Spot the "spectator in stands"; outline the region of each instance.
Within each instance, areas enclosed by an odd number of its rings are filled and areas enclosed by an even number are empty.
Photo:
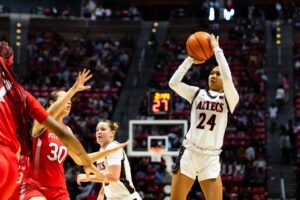
[[[285,91],[285,102],[288,102],[289,100],[289,87],[290,89],[288,75],[286,74],[284,74],[281,79],[281,83],[283,87],[283,88]]]
[[[96,2],[93,0],[85,0],[87,1],[83,1],[82,12],[82,16],[86,17],[87,18],[96,19],[95,13],[96,9]]]
[[[271,128],[271,134],[272,134],[276,131],[277,125],[277,115],[278,109],[275,103],[272,103],[269,108],[269,116]]]
[[[260,154],[257,159],[253,162],[253,167],[254,167],[256,172],[258,172],[259,168],[260,169],[264,172],[265,172],[267,168],[267,164],[262,154]]]
[[[280,112],[284,105],[285,93],[285,91],[282,85],[283,84],[279,84],[276,90],[276,93],[275,98],[277,103],[278,111]]]
[[[251,162],[252,161],[255,159],[255,150],[253,146],[254,146],[252,143],[251,141],[251,143],[247,148],[245,153],[247,154],[245,155],[247,160]]]
[[[238,177],[240,178],[244,177],[245,171],[245,166],[243,162],[239,161],[240,162],[235,161],[234,163],[235,169],[234,167],[233,175],[234,177]]]
[[[294,64],[294,68],[297,70],[299,70],[300,68],[300,58],[299,58],[295,60]]]
[[[234,165],[233,167],[232,162],[228,162],[225,161],[221,162],[221,169],[220,174],[223,176],[231,176],[233,173],[233,169]]]
[[[287,131],[286,130],[281,134],[280,139],[280,144],[281,154],[282,160],[284,164],[288,164],[290,161],[291,142],[290,137]]]

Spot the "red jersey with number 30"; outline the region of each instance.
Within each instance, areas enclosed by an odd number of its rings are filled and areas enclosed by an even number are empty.
[[[63,145],[63,143],[59,140],[57,136],[48,129],[43,129],[41,133],[38,137],[33,137],[33,156],[30,164],[29,177],[34,179],[38,181],[42,186],[62,187],[66,187],[66,182],[64,174],[64,170],[63,165],[68,153],[67,147]]]

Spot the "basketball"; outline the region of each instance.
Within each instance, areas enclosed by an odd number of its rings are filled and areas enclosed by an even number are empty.
[[[189,56],[201,61],[205,61],[210,58],[213,54],[213,52],[212,48],[210,44],[209,37],[210,35],[206,32],[196,32],[189,36],[189,37],[186,42],[186,50]]]

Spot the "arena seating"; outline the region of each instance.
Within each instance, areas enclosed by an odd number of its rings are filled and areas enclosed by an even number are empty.
[[[300,124],[300,50],[299,52],[300,44],[300,31],[298,27],[298,31],[295,26],[294,38],[295,42],[294,43],[294,75],[295,89],[294,87],[295,95],[295,119],[296,131],[295,129],[296,138],[294,150],[295,152],[295,164],[297,168],[297,181],[298,179],[297,185],[298,183],[297,189],[298,199],[300,196],[300,180],[299,182],[300,174]]]

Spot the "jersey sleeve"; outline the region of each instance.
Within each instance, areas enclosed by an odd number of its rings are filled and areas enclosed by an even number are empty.
[[[225,96],[229,107],[230,112],[233,113],[234,110],[239,100],[239,96],[237,91],[233,83],[233,82],[230,69],[225,57],[222,49],[218,47],[217,47],[215,48],[214,49],[214,53],[219,66],[222,79]]]
[[[29,114],[29,116],[33,118],[34,119],[36,119],[39,123],[43,123],[48,117],[48,113],[47,112],[37,100],[36,98],[31,95],[27,90],[26,92],[26,101]]]
[[[107,157],[107,165],[109,166],[116,165],[120,165],[121,167],[121,162],[123,158],[123,151],[124,150],[120,149],[119,150],[114,153],[113,153],[108,156]],[[108,146],[107,150],[108,149],[118,146],[117,145],[117,144],[113,142]]]
[[[169,87],[173,90],[179,95],[185,99],[190,103],[192,103],[193,100],[195,95],[199,88],[195,86],[186,85],[188,84],[182,82],[182,80],[187,72],[189,70],[193,63],[193,59],[191,57],[187,57],[174,73],[169,82]]]

